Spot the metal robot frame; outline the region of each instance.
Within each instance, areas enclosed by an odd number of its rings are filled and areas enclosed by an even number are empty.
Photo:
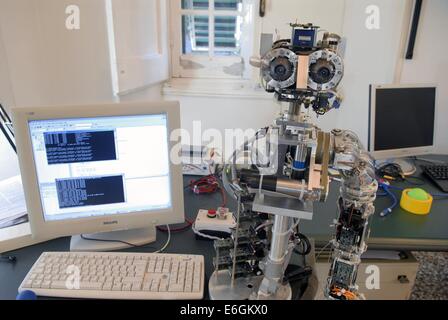
[[[343,61],[338,52],[341,37],[326,31],[318,41],[319,27],[309,24],[291,24],[292,38],[274,42],[271,50],[260,59],[252,58],[250,64],[260,68],[261,76],[265,90],[274,93],[277,100],[289,102],[289,109],[270,126],[259,130],[256,135],[233,154],[230,160],[224,167],[222,177],[224,188],[238,201],[237,226],[230,239],[215,241],[216,257],[214,261],[215,271],[209,282],[210,297],[214,299],[290,299],[292,290],[284,274],[294,248],[305,240],[298,230],[299,220],[313,218],[313,202],[326,201],[330,183],[329,167],[338,170],[341,177],[340,196],[337,203],[339,215],[335,225],[335,234],[332,242],[332,261],[324,292],[326,299],[351,300],[362,299],[355,282],[361,255],[367,248],[366,243],[369,233],[369,218],[374,212],[374,202],[378,186],[375,176],[373,161],[361,144],[357,136],[352,131],[335,129],[325,133],[311,122],[309,114],[312,109],[318,116],[340,107],[341,98],[336,90],[343,76]]]

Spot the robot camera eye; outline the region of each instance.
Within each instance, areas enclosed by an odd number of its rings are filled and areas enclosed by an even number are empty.
[[[343,65],[342,58],[334,52],[325,49],[316,51],[310,55],[309,76],[308,82],[308,86],[312,89],[318,91],[324,91],[331,90],[337,87],[342,78],[343,74]]]
[[[274,59],[270,66],[271,71],[270,74],[272,78],[273,79],[277,81],[284,81],[291,77],[294,71],[294,67],[288,59],[284,57],[279,57],[275,59]]]
[[[325,60],[320,60],[310,66],[310,76],[314,81],[315,82],[319,84],[323,84],[329,82],[330,82],[334,75],[335,70],[334,65]]]
[[[291,86],[295,83],[296,76],[296,72],[297,56],[294,52],[286,48],[277,48],[268,52],[262,60],[261,69],[262,76],[266,82],[269,87],[277,89],[287,88]]]

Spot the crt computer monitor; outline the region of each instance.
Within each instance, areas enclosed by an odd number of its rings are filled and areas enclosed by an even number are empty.
[[[370,89],[369,122],[369,150],[375,159],[380,160],[395,158],[401,158],[426,154],[433,153],[435,145],[436,101],[436,87],[432,85],[372,85]]]
[[[20,108],[12,109],[20,165],[33,236],[47,238],[72,235],[71,250],[105,250],[125,247],[124,242],[140,245],[155,240],[155,225],[181,223],[184,219],[182,178],[181,167],[170,160],[170,151],[175,143],[169,140],[171,131],[180,127],[179,106],[177,102],[150,102],[144,103]],[[103,240],[107,241],[89,241],[84,238]],[[114,243],[112,239],[123,241]]]

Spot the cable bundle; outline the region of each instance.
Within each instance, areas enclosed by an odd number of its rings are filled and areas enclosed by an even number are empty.
[[[226,203],[227,201],[225,192],[219,181],[219,180],[216,174],[212,174],[207,176],[202,177],[196,180],[191,180],[187,187],[193,192],[198,195],[203,194],[211,194],[215,192],[220,191],[222,199],[221,207],[226,207]]]
[[[213,193],[217,191],[220,187],[219,181],[218,180],[215,175],[210,175],[202,177],[196,180],[191,180],[188,186],[195,194],[204,194]]]
[[[196,180],[191,180],[185,188],[189,188],[193,192],[198,195],[203,194],[211,194],[220,190],[222,198],[222,202],[221,207],[226,207],[226,197],[224,189],[221,186],[218,179],[216,174],[212,174],[207,176],[202,177]],[[192,226],[194,222],[185,217],[185,225],[178,228],[171,228],[171,232],[180,232],[184,231],[188,229]],[[162,227],[158,227],[159,231],[165,232],[168,230]]]

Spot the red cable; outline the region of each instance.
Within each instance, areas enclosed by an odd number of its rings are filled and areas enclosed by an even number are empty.
[[[225,207],[227,200],[226,196],[225,191],[221,186],[218,179],[215,175],[211,174],[212,175],[205,176],[196,180],[191,180],[187,187],[188,187],[196,194],[210,194],[215,192],[218,190],[220,191],[222,199],[221,207]],[[173,229],[169,228],[171,232],[180,232],[189,229],[193,225],[193,221],[192,221],[185,217],[185,222],[187,225],[177,228]],[[167,232],[167,229],[162,227],[157,227],[157,229],[163,232]]]
[[[220,186],[217,178],[213,175],[208,175],[196,180],[191,180],[188,186],[195,194],[203,194],[212,193],[216,192],[219,187],[220,189]]]
[[[186,218],[185,217],[185,222],[187,225],[182,227],[171,229],[173,228],[170,228],[170,232],[180,232],[188,229],[192,226],[193,222],[190,220]],[[166,228],[162,227],[157,227],[158,230],[163,232],[167,232],[168,230]]]

